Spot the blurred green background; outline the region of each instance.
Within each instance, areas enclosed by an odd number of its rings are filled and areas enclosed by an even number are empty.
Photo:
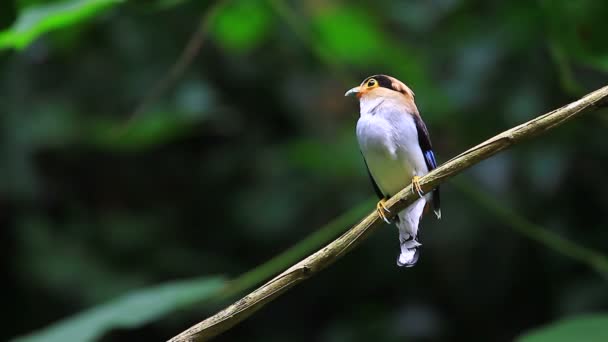
[[[589,0],[502,1],[460,0],[398,1],[208,1],[22,0],[0,4],[0,212],[2,261],[8,274],[4,295],[6,314],[0,340],[24,336],[31,341],[152,341],[168,339],[325,243],[373,209],[373,194],[355,138],[358,104],[342,94],[370,74],[386,73],[406,82],[416,93],[418,106],[429,128],[439,162],[445,161],[487,137],[569,102],[608,83],[608,2]],[[387,226],[333,266],[289,292],[221,337],[217,341],[445,341],[470,339],[508,341],[519,338],[530,341],[608,340],[608,256],[607,109],[602,109],[485,161],[443,186],[443,220],[423,220],[421,261],[414,269],[398,269],[395,262],[398,251],[396,228]],[[257,267],[292,246],[288,253]]]

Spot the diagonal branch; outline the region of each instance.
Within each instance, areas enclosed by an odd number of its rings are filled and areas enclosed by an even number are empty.
[[[169,342],[205,341],[231,328],[295,285],[310,277],[331,264],[350,251],[355,247],[377,228],[381,226],[382,222],[374,211],[344,234],[323,248],[299,262],[260,287],[221,311],[172,338]],[[473,165],[528,138],[534,137],[584,113],[608,104],[608,85],[572,103],[501,133],[453,158],[420,179],[420,185],[425,193]],[[387,201],[386,206],[392,213],[396,213],[413,203],[418,197],[412,193],[411,184]]]

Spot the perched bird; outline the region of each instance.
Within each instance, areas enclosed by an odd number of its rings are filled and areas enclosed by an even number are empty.
[[[434,189],[431,193],[424,195],[419,183],[419,177],[424,175],[437,166],[428,131],[416,107],[412,90],[395,78],[384,75],[375,75],[367,78],[358,86],[347,91],[345,96],[356,96],[360,102],[360,117],[357,123],[356,133],[362,154],[375,190],[380,199],[377,205],[378,214],[386,223],[391,223],[387,218],[389,211],[384,204],[386,200],[404,188],[411,182],[412,189],[421,197],[395,217],[395,223],[398,228],[401,252],[397,260],[398,266],[413,267],[419,259],[418,225],[428,203],[432,203],[437,218],[441,218],[439,188]]]

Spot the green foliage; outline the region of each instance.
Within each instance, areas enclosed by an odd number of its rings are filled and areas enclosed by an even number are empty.
[[[393,50],[385,35],[378,29],[379,27],[373,17],[367,12],[360,8],[346,7],[335,7],[329,10],[321,11],[313,17],[312,24],[315,28],[319,37],[319,43],[324,47],[323,52],[330,58],[335,59],[339,62],[345,62],[360,65],[384,60],[383,55]]]
[[[593,315],[585,315],[561,320],[547,326],[532,330],[516,340],[519,342],[570,342],[574,341],[597,342],[608,341],[608,315],[604,314],[595,314]]]
[[[604,32],[608,29],[608,23],[605,19],[606,11],[602,3],[591,0],[583,0],[574,2],[565,0],[546,0],[540,2],[544,13],[544,18],[547,24],[553,43],[575,60],[594,68],[608,72],[608,47],[605,43],[606,39]]]
[[[342,132],[337,132],[331,144],[322,141],[301,139],[285,145],[285,160],[291,163],[294,167],[326,176],[329,174],[335,177],[348,177],[354,173],[363,173],[366,171],[361,168],[363,161],[361,160],[360,152],[356,149],[352,149],[352,132],[355,127],[350,127]],[[336,155],[341,155],[341,158],[335,158]]]
[[[392,37],[381,30],[382,26],[378,19],[370,11],[360,7],[342,6],[334,6],[314,14],[310,24],[318,36],[315,49],[322,55],[324,60],[331,61],[332,65],[351,65],[368,68],[372,65],[381,70],[391,70],[391,74],[398,76],[414,86],[419,91],[429,94],[438,100],[432,102],[430,112],[443,111],[447,105],[445,97],[430,86],[430,77],[418,51],[403,41]]]
[[[267,36],[272,27],[273,18],[268,8],[263,1],[238,0],[232,1],[227,5],[222,7],[214,20],[212,32],[213,37],[225,48],[237,53],[244,53],[258,46]]]
[[[110,329],[121,328],[135,328],[170,314],[178,310],[206,300],[216,295],[225,284],[224,279],[219,277],[203,277],[194,279],[173,282],[135,291],[122,296],[108,303],[100,305],[54,324],[30,335],[15,339],[14,342],[33,342],[94,341]]]
[[[7,30],[0,32],[0,49],[7,48],[23,49],[41,35],[50,31],[66,27],[90,18],[108,8],[122,2],[124,0],[67,0],[62,2],[43,3],[29,6],[21,10],[17,21]]]
[[[297,262],[326,245],[354,224],[362,217],[368,213],[375,200],[367,200],[347,211],[305,238],[287,250],[274,257],[268,261],[243,274],[230,283],[230,286],[222,297],[228,297],[239,294],[259,284],[268,279],[272,276],[278,274]]]
[[[509,210],[507,206],[481,191],[465,181],[453,181],[452,183],[465,194],[476,201],[479,206],[491,213],[500,220],[507,223],[513,230],[565,256],[586,264],[608,280],[608,257],[601,253],[580,245],[573,241],[562,237],[545,228],[530,222],[524,218]]]
[[[177,137],[184,136],[193,129],[194,125],[200,118],[191,118],[186,115],[178,113],[154,112],[156,113],[149,113],[144,117],[137,119],[137,125],[131,125],[116,121],[102,118],[98,118],[88,123],[87,134],[82,135],[82,142],[88,144],[105,149],[128,150],[136,151],[160,145],[168,142]]]
[[[203,316],[199,311],[257,285],[326,242],[373,208],[372,192],[353,132],[358,113],[356,102],[341,95],[372,72],[392,74],[411,86],[441,163],[485,138],[606,83],[608,3],[601,1],[486,2],[453,0],[394,2],[243,0],[212,2],[180,0],[135,1],[103,0],[22,0],[0,3],[0,48],[5,49],[0,60],[0,216],[10,289],[7,308],[14,313],[0,341],[31,331],[60,317],[75,315],[29,337],[67,340],[97,339],[112,330],[112,341],[131,340],[131,333],[115,329],[152,325],[136,332],[142,340],[158,340],[158,332],[168,337]],[[603,165],[608,161],[605,111],[565,126],[542,138],[546,143],[531,143],[475,166],[469,173],[472,202],[448,184],[443,189],[443,221],[423,220],[424,247],[418,268],[404,271],[393,266],[398,246],[394,229],[387,227],[331,269],[282,299],[289,310],[265,311],[266,318],[232,332],[231,340],[290,340],[311,309],[324,312],[324,320],[301,333],[304,340],[392,341],[466,339],[472,330],[484,341],[517,334],[525,328],[560,315],[601,310],[608,305],[606,293],[607,248],[606,193]],[[201,19],[209,17],[209,32],[188,70],[134,117],[131,113],[177,60]],[[107,302],[109,298],[164,278],[190,280],[138,291]],[[221,278],[199,276],[222,273],[234,278],[224,287]],[[174,310],[189,308],[182,319],[172,321]],[[520,316],[519,302],[536,311]],[[314,233],[310,229],[332,222]],[[355,304],[360,310],[342,311]]]

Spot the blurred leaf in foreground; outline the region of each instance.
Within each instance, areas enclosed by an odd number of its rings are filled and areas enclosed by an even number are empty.
[[[90,309],[63,320],[30,335],[15,339],[15,342],[28,342],[79,341],[93,341],[106,332],[114,328],[134,328],[165,316],[171,312],[210,298],[217,294],[225,285],[225,281],[222,277],[213,276],[181,281],[177,281],[132,292],[107,303]]]
[[[246,52],[257,46],[267,35],[270,30],[272,22],[272,17],[269,8],[259,1],[245,1],[241,0],[232,3],[222,8],[218,14],[211,32],[213,36],[223,47],[235,52]]]
[[[95,146],[104,148],[120,150],[139,150],[154,146],[158,146],[171,140],[184,135],[192,131],[196,128],[195,124],[207,118],[204,113],[174,112],[152,112],[139,118],[131,124],[121,126],[115,120],[99,117],[90,120],[88,123],[89,134],[83,140]]]
[[[608,341],[608,314],[592,314],[561,320],[548,326],[533,330],[517,339],[518,342],[546,342],[544,341],[559,342],[582,341],[591,342]]]
[[[111,6],[122,2],[122,0],[70,0],[56,3],[41,4],[27,7],[21,10],[16,20],[10,28],[0,32],[0,49],[8,48],[23,49],[38,37],[46,32],[72,25],[90,17]]]
[[[364,65],[373,62],[378,62],[386,58],[386,52],[391,50],[391,44],[385,37],[378,24],[376,19],[363,9],[350,7],[337,7],[330,10],[325,10],[316,14],[313,18],[312,24],[314,29],[318,32],[320,41],[328,58],[341,62],[351,63],[357,65]]]

